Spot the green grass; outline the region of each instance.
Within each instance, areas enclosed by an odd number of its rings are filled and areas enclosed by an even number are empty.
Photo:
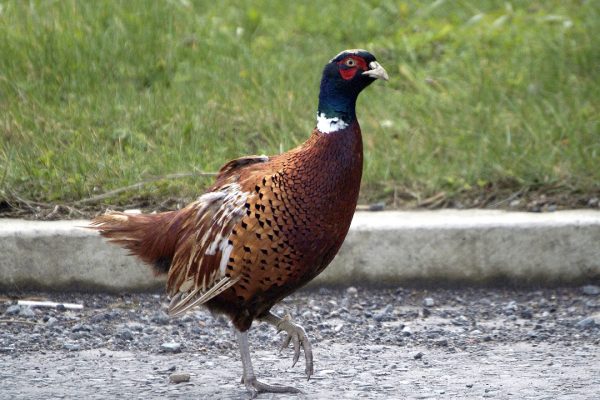
[[[359,47],[371,50],[391,74],[389,84],[376,83],[360,96],[358,110],[365,142],[364,200],[388,199],[395,190],[423,198],[442,191],[451,196],[488,187],[507,187],[511,190],[559,187],[574,193],[596,192],[600,187],[600,1],[362,1],[358,2],[206,1],[15,1],[0,0],[0,201],[17,195],[32,201],[70,203],[157,176],[178,172],[215,171],[227,159],[249,154],[271,154],[290,149],[307,138],[314,124],[320,73],[325,62],[342,49]],[[108,204],[128,204],[133,198],[152,197],[158,202],[170,197],[192,199],[211,182],[209,178],[163,179],[104,201]]]

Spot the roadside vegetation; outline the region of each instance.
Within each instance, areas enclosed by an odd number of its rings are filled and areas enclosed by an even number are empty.
[[[0,215],[76,216],[110,207],[173,208],[198,196],[212,182],[209,173],[231,158],[251,154],[272,154],[290,149],[306,139],[314,125],[320,73],[325,62],[342,49],[358,47],[371,50],[391,74],[388,84],[377,83],[359,99],[358,112],[364,134],[365,162],[362,203],[384,202],[393,207],[511,207],[532,209],[597,206],[600,189],[600,1],[470,1],[319,1],[297,2],[267,1],[0,1]]]

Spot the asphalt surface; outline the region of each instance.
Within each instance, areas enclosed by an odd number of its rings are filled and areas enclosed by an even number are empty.
[[[592,399],[600,397],[600,287],[587,287],[532,290],[464,289],[460,290],[358,289],[323,289],[297,292],[274,310],[281,314],[290,313],[293,319],[304,326],[312,342],[315,359],[315,374],[308,382],[303,375],[303,359],[292,369],[291,350],[276,352],[281,339],[269,325],[257,324],[250,332],[252,355],[258,377],[266,382],[293,385],[305,392],[300,396],[261,394],[262,399],[319,398],[498,399]],[[148,294],[119,296],[82,294],[21,293],[18,297],[84,304],[83,310],[23,307],[14,305],[15,296],[6,293],[0,306],[0,398],[15,399],[83,398],[87,399],[130,398],[158,399],[165,398],[235,399],[248,397],[241,382],[241,363],[232,330],[226,320],[199,309],[177,319],[169,319],[164,313],[167,302],[166,296]],[[189,375],[189,381],[176,384],[169,378],[174,374]]]

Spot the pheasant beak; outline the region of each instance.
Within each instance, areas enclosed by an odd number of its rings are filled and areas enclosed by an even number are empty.
[[[383,67],[377,62],[376,61],[372,61],[369,65],[369,70],[362,73],[362,75],[366,75],[372,78],[377,79],[382,79],[386,81],[389,80],[388,74],[387,73]]]

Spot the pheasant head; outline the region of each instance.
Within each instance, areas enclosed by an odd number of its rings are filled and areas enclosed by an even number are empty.
[[[317,117],[317,128],[324,133],[331,133],[345,128],[356,119],[355,108],[357,97],[361,91],[377,79],[388,80],[388,75],[384,68],[378,63],[373,55],[365,50],[356,49],[343,51],[330,60],[324,69],[320,87],[319,102]]]

